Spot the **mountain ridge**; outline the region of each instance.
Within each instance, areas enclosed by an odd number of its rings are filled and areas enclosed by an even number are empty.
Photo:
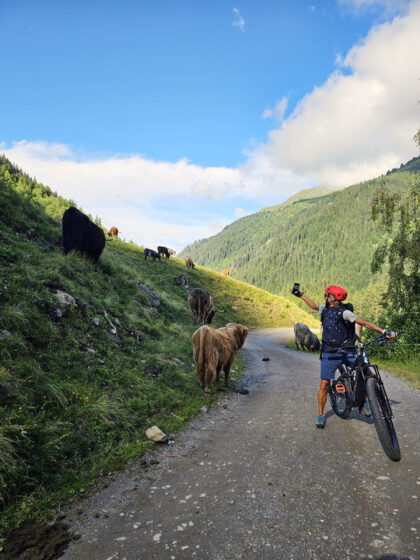
[[[327,191],[325,187],[317,187],[300,191],[281,204],[264,208],[253,214],[242,218],[225,227],[221,232],[207,239],[197,241],[185,248],[179,256],[189,255],[199,264],[218,271],[229,268],[231,276],[242,280],[277,294],[287,293],[294,281],[302,281],[312,290],[322,290],[326,283],[341,283],[353,290],[361,290],[381,278],[370,273],[370,264],[375,247],[385,238],[370,217],[370,203],[376,190],[384,186],[403,195],[411,186],[412,172],[420,172],[420,158],[414,158],[406,164],[377,178],[365,181],[340,190]]]

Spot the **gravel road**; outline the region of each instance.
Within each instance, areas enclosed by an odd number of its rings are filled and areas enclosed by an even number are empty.
[[[247,363],[245,382],[249,395],[232,393],[222,399],[223,404],[205,412],[178,435],[173,446],[158,446],[122,473],[110,478],[105,485],[76,506],[65,511],[66,519],[76,536],[61,558],[67,560],[175,560],[191,559],[232,560],[292,560],[357,559],[418,560],[420,527],[420,439],[419,430],[420,394],[405,383],[385,373],[383,377],[393,407],[402,456],[401,462],[393,463],[383,454],[372,420],[363,418],[355,410],[346,421],[334,415],[327,403],[327,427],[323,430],[315,429],[316,397],[319,381],[319,361],[316,355],[286,349],[283,342],[292,336],[292,329],[264,329],[251,331],[241,352]]]

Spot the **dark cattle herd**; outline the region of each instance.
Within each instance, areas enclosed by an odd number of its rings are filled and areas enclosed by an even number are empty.
[[[62,219],[62,228],[63,250],[65,255],[72,251],[80,253],[97,265],[104,248],[107,240],[103,230],[78,209],[74,207],[70,207],[64,213]],[[168,247],[162,246],[158,246],[156,250],[148,248],[144,248],[144,258],[150,257],[154,260],[159,260],[163,257],[169,258],[177,253],[176,251]],[[117,238],[120,232],[118,227],[114,226],[109,229],[107,235],[109,239]]]

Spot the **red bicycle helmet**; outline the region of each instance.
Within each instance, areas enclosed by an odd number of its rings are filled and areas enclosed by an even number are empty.
[[[325,288],[325,293],[333,295],[336,299],[336,300],[341,301],[345,300],[347,296],[347,293],[345,289],[339,286],[334,285],[330,285]]]

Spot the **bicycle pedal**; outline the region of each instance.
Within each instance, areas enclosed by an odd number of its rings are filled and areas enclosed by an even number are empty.
[[[346,390],[345,385],[341,383],[337,383],[336,385],[335,383],[335,388],[336,392],[341,394],[345,394]]]

